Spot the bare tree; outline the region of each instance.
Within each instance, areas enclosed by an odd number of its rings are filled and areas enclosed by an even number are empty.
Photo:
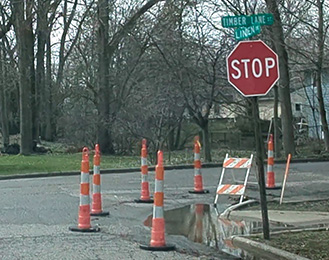
[[[99,66],[98,70],[99,88],[98,100],[97,105],[99,115],[98,142],[103,153],[114,153],[113,142],[111,135],[109,124],[110,116],[110,106],[109,101],[111,92],[110,91],[109,72],[110,68],[109,65],[114,53],[123,37],[132,29],[140,17],[151,8],[162,0],[149,0],[134,13],[131,17],[126,20],[121,28],[113,34],[112,38],[109,40],[109,29],[108,18],[110,11],[108,1],[104,0],[98,0],[98,27],[99,25],[98,34],[98,50]]]
[[[33,148],[32,123],[32,111],[33,107],[32,98],[35,82],[34,59],[34,38],[32,22],[33,22],[33,9],[34,1],[30,0],[22,1],[16,1],[12,0],[11,2],[14,19],[14,25],[16,36],[19,57],[20,87],[20,125],[21,139],[20,154],[30,154]]]
[[[286,156],[290,154],[294,155],[295,153],[294,134],[292,121],[293,122],[290,93],[290,81],[288,61],[288,56],[285,44],[283,33],[283,29],[282,25],[279,11],[276,0],[265,0],[269,11],[273,14],[274,18],[274,23],[272,27],[272,40],[275,47],[276,53],[278,54],[280,67],[279,69],[280,73],[279,90],[279,98],[281,106],[282,134],[283,132],[283,146]]]
[[[289,29],[286,33],[288,42],[287,45],[289,47],[291,64],[293,75],[305,79],[308,77],[307,82],[312,82],[314,95],[310,98],[311,91],[304,89],[312,111],[313,119],[315,123],[316,133],[319,137],[316,115],[315,112],[319,113],[324,137],[325,150],[328,150],[329,142],[328,124],[326,114],[326,109],[323,90],[323,78],[325,66],[325,52],[328,47],[326,44],[327,35],[329,26],[328,25],[329,18],[327,14],[328,6],[321,0],[314,2],[306,0],[293,3],[282,3],[282,11],[286,16],[285,20],[290,23]],[[312,102],[316,95],[317,102]],[[313,18],[317,15],[317,19]],[[311,87],[307,86],[308,89]]]
[[[2,140],[2,144],[4,149],[8,148],[9,142],[9,123],[7,115],[8,115],[7,111],[8,107],[7,96],[7,92],[5,86],[6,86],[5,81],[5,76],[4,69],[5,71],[4,64],[4,53],[3,49],[0,49],[0,105],[1,103],[0,111]]]
[[[328,24],[325,29],[324,22],[324,0],[317,0],[318,16],[318,24],[317,51],[316,74],[316,83],[318,98],[319,106],[322,128],[324,135],[325,150],[329,152],[329,134],[328,123],[327,119],[322,87],[323,61],[324,63],[324,46],[326,35],[327,30],[328,32]]]

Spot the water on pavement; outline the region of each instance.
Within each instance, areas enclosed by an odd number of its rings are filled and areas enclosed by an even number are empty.
[[[227,253],[234,256],[243,258],[244,259],[253,257],[248,255],[240,249],[234,247],[231,242],[230,237],[236,235],[248,235],[262,232],[262,222],[256,221],[236,221],[220,217],[218,213],[224,211],[227,205],[217,205],[217,209],[212,206],[214,205],[204,204],[193,204],[169,210],[164,212],[166,234],[171,235],[179,235],[187,237],[191,241],[204,244],[210,247],[215,248],[221,252]],[[150,227],[152,226],[152,214],[144,221],[144,225]]]

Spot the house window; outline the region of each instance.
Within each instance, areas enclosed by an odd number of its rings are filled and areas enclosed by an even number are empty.
[[[296,103],[295,106],[295,110],[296,112],[301,111],[301,104],[300,103]]]

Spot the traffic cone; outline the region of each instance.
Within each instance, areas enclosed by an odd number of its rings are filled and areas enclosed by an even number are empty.
[[[150,198],[149,188],[148,175],[147,155],[147,150],[146,139],[144,139],[142,140],[141,159],[141,195],[140,199],[135,199],[135,202],[138,203],[153,203],[153,199]]]
[[[175,245],[167,245],[165,241],[165,224],[163,207],[164,197],[163,187],[164,185],[164,172],[163,159],[163,155],[162,151],[158,151],[158,163],[156,167],[155,185],[154,200],[153,212],[152,225],[151,238],[150,245],[140,245],[140,249],[155,251],[170,251],[175,250]]]
[[[93,188],[92,205],[91,216],[108,216],[110,212],[106,211],[103,211],[102,208],[101,187],[100,163],[100,151],[99,146],[97,143],[95,146],[95,154],[93,160]]]
[[[189,193],[198,194],[202,194],[209,193],[209,190],[204,190],[203,187],[203,182],[201,168],[201,154],[200,156],[201,145],[199,141],[199,137],[195,137],[194,142],[194,189],[193,191],[189,191]]]
[[[96,232],[100,231],[100,227],[92,227],[90,221],[90,205],[89,182],[89,151],[87,147],[84,147],[82,152],[81,173],[80,196],[80,204],[79,209],[78,226],[76,227],[69,227],[69,230],[73,231],[84,232]]]
[[[267,171],[267,180],[266,189],[276,189],[281,188],[275,185],[275,176],[273,168],[274,164],[274,147],[273,136],[271,133],[268,142],[268,152]]]

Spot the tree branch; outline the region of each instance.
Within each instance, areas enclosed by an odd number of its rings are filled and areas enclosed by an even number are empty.
[[[139,18],[151,8],[156,4],[160,2],[166,0],[150,0],[138,10],[123,26],[119,31],[115,33],[111,40],[108,44],[108,53],[109,57],[111,57],[116,49],[119,43],[122,39],[133,27]]]

